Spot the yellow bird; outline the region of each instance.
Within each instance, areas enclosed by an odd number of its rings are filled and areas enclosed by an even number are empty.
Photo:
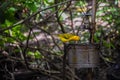
[[[63,34],[59,34],[58,36],[62,42],[77,41],[81,40],[80,39],[80,37],[69,33],[65,33]]]

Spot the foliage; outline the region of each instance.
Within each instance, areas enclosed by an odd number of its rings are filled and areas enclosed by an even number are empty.
[[[53,68],[52,61],[56,60],[61,61],[61,53],[63,56],[64,43],[61,44],[61,42],[72,42],[76,41],[79,43],[89,43],[90,41],[91,32],[92,24],[91,19],[92,15],[91,0],[70,1],[64,0],[5,0],[7,1],[1,0],[0,3],[0,33],[1,31],[0,40],[0,50],[8,52],[9,56],[16,58],[20,58],[21,62],[24,60],[26,65],[30,65],[32,59],[32,63],[36,62],[38,66],[43,68],[47,65],[47,69],[52,68]],[[107,62],[111,62],[116,60],[117,59],[118,61],[118,54],[120,50],[120,40],[119,42],[120,34],[120,22],[119,18],[120,14],[119,15],[120,10],[118,4],[118,0],[97,0],[96,21],[96,28],[94,36],[94,43],[95,43],[99,44],[103,59]],[[58,36],[56,37],[57,34],[61,40],[61,41],[58,38]],[[67,34],[67,33],[71,33],[72,34]],[[57,65],[60,66],[61,64]],[[59,70],[61,69],[60,67]],[[57,59],[56,58],[57,55]]]

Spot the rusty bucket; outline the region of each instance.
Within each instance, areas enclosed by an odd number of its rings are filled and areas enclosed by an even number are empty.
[[[99,56],[98,52],[97,45],[93,44],[95,45],[91,44],[68,44],[68,48],[67,52],[68,56],[68,62],[71,67],[78,68],[93,68],[98,66],[99,62]]]

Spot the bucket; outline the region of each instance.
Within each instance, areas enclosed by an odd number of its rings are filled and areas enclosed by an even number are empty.
[[[92,44],[68,44],[68,48],[67,52],[68,56],[68,63],[71,67],[78,68],[91,68],[98,67],[99,61],[99,56],[97,46]]]

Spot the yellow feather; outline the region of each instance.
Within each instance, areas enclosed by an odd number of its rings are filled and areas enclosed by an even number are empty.
[[[72,37],[68,40],[75,41],[79,41],[80,39],[80,37],[78,36],[74,36]]]
[[[67,39],[60,37],[60,40],[63,42],[69,42],[69,39]]]

